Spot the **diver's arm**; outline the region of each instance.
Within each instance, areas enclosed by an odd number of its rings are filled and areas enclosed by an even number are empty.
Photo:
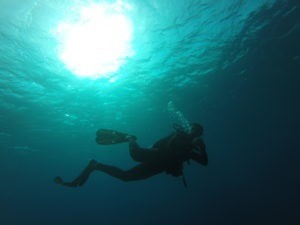
[[[193,142],[195,151],[194,149],[190,154],[190,158],[195,161],[201,164],[202,165],[207,165],[208,163],[208,156],[206,151],[206,147],[204,141],[202,139],[198,139]]]
[[[190,155],[190,159],[191,159],[197,162],[202,165],[206,166],[208,163],[208,159],[206,151],[204,151],[204,154],[200,154],[197,152],[191,152]]]

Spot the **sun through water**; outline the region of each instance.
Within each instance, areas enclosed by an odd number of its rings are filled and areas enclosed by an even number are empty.
[[[125,63],[127,59],[133,56],[133,50],[131,45],[133,37],[133,30],[132,21],[126,16],[126,12],[130,9],[130,5],[121,1],[117,1],[114,3],[94,3],[78,8],[76,12],[77,16],[71,20],[61,21],[56,27],[54,32],[58,40],[58,57],[73,74],[79,77],[88,77],[94,79],[105,77],[109,77],[110,74],[117,72],[121,65]]]

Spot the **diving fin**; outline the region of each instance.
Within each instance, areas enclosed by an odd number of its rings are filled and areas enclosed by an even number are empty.
[[[130,138],[131,139],[135,139],[137,138],[133,135],[128,134],[113,130],[107,129],[99,129],[96,134],[96,142],[101,145],[109,145],[121,143],[128,142]]]

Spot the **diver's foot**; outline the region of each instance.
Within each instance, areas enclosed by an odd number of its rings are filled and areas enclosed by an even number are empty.
[[[79,176],[71,182],[70,182],[69,186],[75,187],[80,186],[82,186],[87,180],[90,174],[96,169],[99,164],[97,161],[92,159],[87,166]]]
[[[136,136],[132,135],[128,135],[127,134],[126,139],[128,142],[136,141],[137,140]]]
[[[58,176],[54,180],[55,183],[58,184],[70,187],[75,187],[82,186],[87,180],[90,174],[96,169],[99,164],[96,160],[90,160],[89,164],[87,166],[79,176],[71,182],[64,182],[62,178]]]
[[[133,151],[137,150],[138,148],[139,150],[139,146],[135,139],[130,139],[129,142],[129,146],[130,152]]]
[[[78,186],[78,185],[72,182],[64,182],[62,178],[58,176],[56,178],[55,176],[54,182],[57,184],[70,187],[74,187]]]

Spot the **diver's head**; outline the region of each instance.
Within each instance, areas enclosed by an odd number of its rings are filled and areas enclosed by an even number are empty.
[[[190,126],[190,130],[189,134],[192,138],[197,137],[203,135],[203,126],[198,123],[191,123]]]

